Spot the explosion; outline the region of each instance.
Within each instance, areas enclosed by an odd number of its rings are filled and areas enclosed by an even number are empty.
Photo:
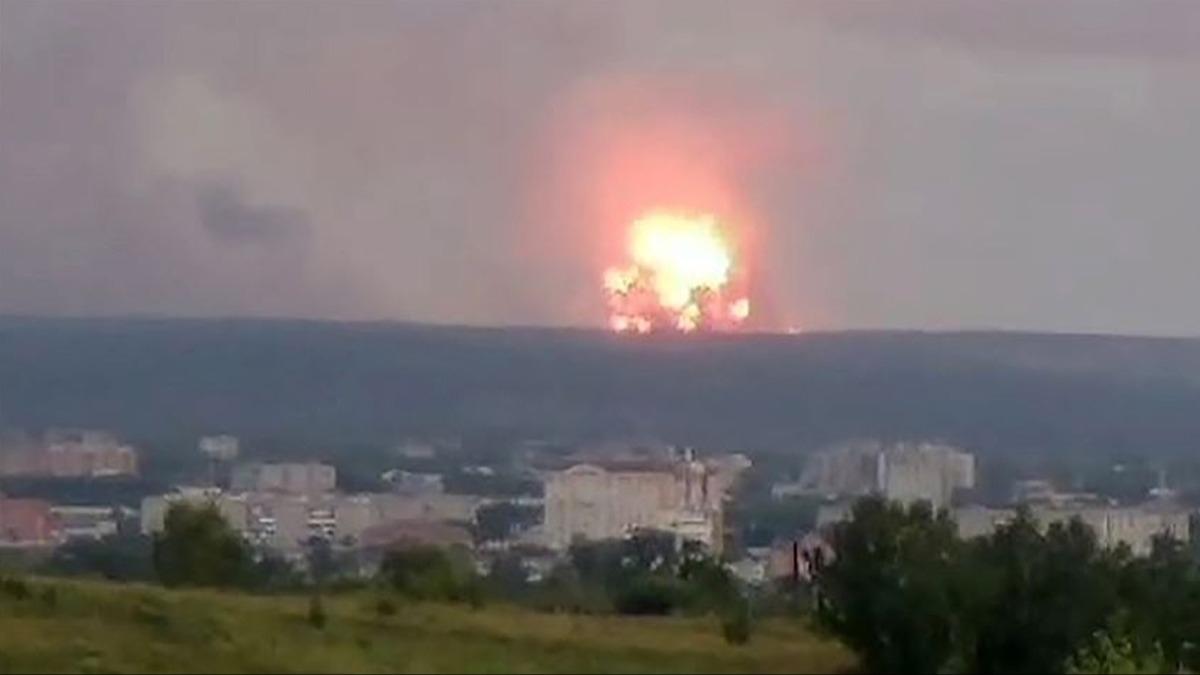
[[[611,267],[604,272],[604,286],[607,293],[611,327],[614,331],[645,333],[664,330],[687,332],[699,330],[727,330],[735,328],[745,321],[750,313],[750,302],[735,282],[736,269],[731,247],[724,236],[715,217],[711,215],[687,215],[655,210],[636,220],[630,231],[629,250],[633,263],[624,267]]]

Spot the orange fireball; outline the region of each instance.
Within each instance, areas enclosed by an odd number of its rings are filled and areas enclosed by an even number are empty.
[[[746,320],[750,313],[749,299],[732,287],[735,264],[733,249],[715,216],[708,214],[693,215],[666,211],[653,211],[637,219],[632,225],[629,237],[630,264],[606,269],[603,278],[610,311],[609,325],[614,331],[646,333],[661,330],[688,332],[699,330],[722,330],[735,328]]]

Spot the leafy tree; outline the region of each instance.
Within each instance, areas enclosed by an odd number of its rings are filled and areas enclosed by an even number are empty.
[[[1107,674],[1152,675],[1156,673],[1176,672],[1169,661],[1157,647],[1148,654],[1140,654],[1128,637],[1113,637],[1108,631],[1100,631],[1073,655],[1066,665],[1065,672],[1075,674]]]
[[[570,575],[563,577],[562,583],[581,604],[596,608],[595,595],[605,595],[614,610],[627,614],[666,614],[680,609],[702,612],[720,611],[724,605],[741,599],[736,583],[725,567],[692,544],[677,548],[675,537],[669,533],[645,530],[624,539],[576,543],[570,550]]]
[[[125,582],[154,580],[156,576],[153,560],[152,539],[140,535],[111,535],[98,540],[76,539],[59,546],[41,570],[46,574],[73,576],[98,576],[107,580]]]
[[[819,620],[862,656],[865,668],[872,672],[952,672],[1009,673],[1194,671],[1200,665],[1193,641],[1200,632],[1200,572],[1188,548],[1166,536],[1157,539],[1148,558],[1134,558],[1126,546],[1107,551],[1100,546],[1094,532],[1079,519],[1053,524],[1043,531],[1026,509],[986,538],[959,542],[946,518],[920,506],[908,509],[873,498],[855,504],[851,520],[834,527],[834,559],[817,570],[815,588]]]
[[[307,558],[309,574],[314,584],[320,586],[334,578],[338,572],[338,563],[331,542],[323,537],[311,537],[307,543],[305,552]]]
[[[760,488],[759,493],[751,493],[735,502],[731,517],[740,533],[743,546],[758,547],[770,546],[778,538],[791,537],[811,529],[815,523],[819,500],[809,497],[788,497],[776,499],[771,496],[768,485]]]
[[[752,625],[749,604],[745,599],[739,598],[724,609],[722,613],[721,625],[723,638],[730,644],[741,645],[750,641]]]
[[[305,579],[292,563],[277,553],[268,551],[259,553],[255,559],[248,565],[243,582],[245,587],[258,591],[281,591],[297,589],[305,585]]]
[[[928,505],[920,503],[908,508],[876,498],[865,498],[854,505],[851,519],[834,527],[832,538],[836,554],[833,561],[818,572],[818,620],[862,656],[867,671],[902,673],[939,671],[950,659],[954,645],[955,596],[950,587],[958,545],[954,524],[945,513],[935,514]]]
[[[1072,655],[1098,631],[1103,630],[1118,607],[1116,576],[1121,561],[1101,550],[1091,529],[1077,519],[1065,524],[1053,524],[1043,536],[1028,512],[1022,510],[1015,521],[974,544],[964,563],[963,572],[971,581],[964,595],[966,605],[962,609],[961,656],[968,671],[986,673],[1060,673]]]
[[[1200,631],[1200,577],[1190,553],[1183,543],[1164,534],[1154,539],[1149,557],[1130,561],[1123,571],[1121,591],[1130,631],[1130,645],[1137,651],[1161,650],[1161,657],[1175,669],[1183,667],[1193,670],[1200,668],[1200,655],[1193,644]]]
[[[431,546],[419,546],[394,550],[387,553],[381,565],[379,574],[384,583],[400,593],[412,598],[445,600],[470,603],[476,605],[482,602],[482,589],[469,560],[462,556]]]
[[[737,584],[732,575],[725,567],[711,557],[688,557],[680,566],[678,576],[685,584],[685,592],[684,603],[691,609],[699,611],[720,611],[744,601],[740,594]]]
[[[656,572],[661,570],[670,573],[674,571],[679,561],[679,553],[677,549],[675,534],[653,530],[639,530],[622,541],[622,563],[625,568],[640,571]]]
[[[168,586],[233,586],[243,579],[249,557],[247,548],[239,535],[229,526],[214,505],[197,506],[184,503],[172,504],[166,515],[164,530],[154,537],[153,546],[154,567],[160,580]]]
[[[641,572],[630,578],[611,592],[614,606],[620,614],[637,615],[665,615],[681,604],[682,589],[678,581],[671,576]]]
[[[475,529],[478,538],[483,541],[498,541],[507,539],[519,530],[530,527],[538,523],[541,518],[541,508],[517,505],[510,502],[498,502],[482,506],[476,511],[476,524]]]
[[[499,596],[514,600],[524,599],[529,595],[530,585],[527,581],[528,573],[519,555],[510,553],[497,556],[492,562],[487,578],[487,582],[490,589]]]

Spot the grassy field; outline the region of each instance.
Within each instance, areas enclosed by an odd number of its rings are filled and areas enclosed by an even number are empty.
[[[375,607],[379,596],[362,593],[324,597],[327,622],[322,629],[309,623],[307,597],[265,597],[202,591],[174,592],[151,587],[61,581],[31,580],[28,597],[10,588],[0,594],[0,672],[735,672],[845,672],[854,662],[842,647],[813,635],[795,620],[758,623],[751,643],[734,647],[723,642],[715,620],[699,618],[631,618],[542,614],[506,606],[470,607],[433,604],[397,604],[394,614],[382,616]]]

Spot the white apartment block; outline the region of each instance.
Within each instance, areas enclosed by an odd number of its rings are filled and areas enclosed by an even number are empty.
[[[700,462],[687,457],[678,460],[627,462],[618,461],[581,463],[548,475],[545,485],[545,514],[543,530],[546,544],[555,550],[567,549],[575,539],[596,540],[619,538],[639,529],[652,529],[675,533],[680,539],[697,541],[714,550],[721,550],[723,534],[724,498],[738,472],[746,467],[743,463]]]

